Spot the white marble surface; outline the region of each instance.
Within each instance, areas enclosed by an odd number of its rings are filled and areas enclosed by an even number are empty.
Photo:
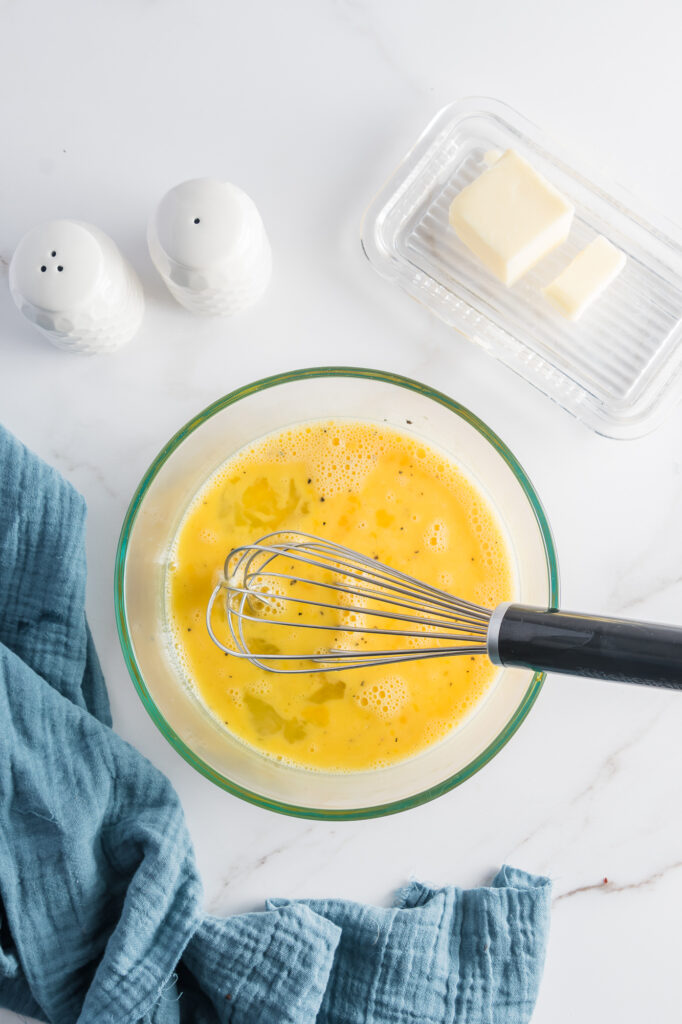
[[[381,902],[412,873],[440,883],[479,884],[503,861],[553,876],[555,895],[550,951],[534,1024],[669,1021],[679,1020],[679,913],[682,902],[682,699],[677,694],[551,677],[526,724],[495,760],[466,785],[430,805],[385,820],[331,825],[282,818],[239,802],[197,775],[166,743],[143,711],[123,664],[113,622],[112,581],[115,546],[128,499],[152,457],[178,426],[220,394],[265,374],[304,365],[339,362],[396,370],[436,385],[469,406],[502,435],[527,468],[546,505],[561,559],[564,604],[682,621],[682,407],[653,435],[635,442],[612,442],[595,436],[375,275],[360,252],[359,226],[364,207],[435,110],[458,95],[487,94],[504,99],[600,164],[675,220],[682,221],[679,119],[681,9],[665,0],[575,0],[572,4],[382,0],[293,0],[288,4],[119,0],[116,4],[0,0],[3,156],[0,162],[0,417],[20,438],[63,472],[86,496],[89,507],[88,612],[108,680],[116,728],[171,777],[185,806],[211,911],[227,913],[260,906],[267,895],[336,895]],[[85,358],[53,350],[15,311],[6,288],[6,263],[23,232],[42,219],[66,216],[92,221],[112,236],[140,274],[147,294],[147,313],[138,339],[114,356]],[[145,223],[159,196],[179,180],[200,175],[224,176],[245,188],[259,204],[273,246],[276,274],[262,304],[234,321],[197,320],[171,300],[152,267],[145,247]]]

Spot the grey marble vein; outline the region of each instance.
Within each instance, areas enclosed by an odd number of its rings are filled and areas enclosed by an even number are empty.
[[[218,891],[210,902],[209,910],[213,910],[220,905],[222,896],[237,883],[245,877],[255,873],[271,861],[287,851],[295,844],[296,840],[285,840],[267,851],[253,861],[247,858],[242,865],[233,869],[229,877],[224,879]],[[300,833],[298,839],[302,839],[313,832],[312,826]]]
[[[661,718],[669,712],[667,705],[660,708],[642,725],[637,728],[617,747],[606,756],[588,783],[566,802],[562,804],[561,817],[564,821],[572,809],[581,807],[586,800],[594,798],[595,794],[606,788],[619,772],[623,758],[628,752],[647,736]],[[539,826],[526,835],[514,849],[514,856],[518,858],[518,853],[545,831],[549,827],[553,827],[557,821],[556,815],[550,819],[541,822]],[[582,824],[586,827],[590,824],[589,810],[585,808],[582,817]],[[561,841],[565,844],[565,839]]]
[[[117,498],[118,496],[102,469],[87,460],[72,460],[56,449],[50,448],[48,451],[48,458],[70,477],[79,472],[82,471],[88,474],[103,488],[110,497]]]
[[[682,571],[678,572],[676,569],[673,575],[664,578],[629,600],[625,604],[621,604],[618,612],[625,613],[642,605],[654,597],[660,597],[675,588],[682,583]]]
[[[363,0],[334,0],[333,7],[345,25],[357,35],[364,37],[371,43],[387,68],[414,92],[420,94],[424,93],[424,88],[407,68],[396,60],[393,50],[383,37],[377,26],[371,18],[373,14],[371,5]]]
[[[682,867],[682,860],[678,860],[655,871],[642,879],[630,882],[618,883],[612,881],[606,877],[595,883],[583,885],[559,894],[553,900],[554,904],[575,896],[594,891],[606,894],[610,894],[652,887],[664,877]]]

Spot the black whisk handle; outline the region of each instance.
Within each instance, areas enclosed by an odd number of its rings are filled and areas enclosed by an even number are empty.
[[[491,619],[488,634],[488,652],[491,660],[497,664],[526,667],[538,670],[664,687],[682,690],[682,628],[665,625],[610,618],[509,604],[497,607]]]

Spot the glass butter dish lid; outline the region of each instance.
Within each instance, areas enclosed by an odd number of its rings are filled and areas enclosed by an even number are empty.
[[[618,439],[639,436],[653,428],[679,396],[682,379],[682,231],[659,218],[647,220],[635,210],[626,192],[573,165],[537,128],[505,104],[491,99],[467,98],[445,108],[436,116],[365,214],[362,236],[363,251],[380,274],[395,282],[457,330],[480,345],[597,432]],[[499,281],[460,240],[449,223],[449,207],[454,197],[489,167],[492,152],[514,149],[576,207],[569,237],[510,288]],[[623,271],[576,323],[563,319],[541,292],[566,265],[598,235],[604,236],[628,257]]]

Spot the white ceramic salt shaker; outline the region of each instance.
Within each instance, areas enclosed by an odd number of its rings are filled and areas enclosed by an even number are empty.
[[[9,280],[12,296],[19,310],[56,346],[66,350],[90,353],[113,351],[130,340],[138,330],[144,311],[143,291],[138,278],[113,241],[101,230],[91,224],[63,219],[46,222],[29,231],[21,240],[10,262]]]
[[[217,315],[231,315],[249,307],[259,300],[267,288],[271,277],[272,262],[270,245],[257,207],[248,195],[235,185],[215,179],[203,178],[184,182],[170,190],[163,198],[149,224],[148,241],[151,258],[172,295],[186,308],[198,313]]]

